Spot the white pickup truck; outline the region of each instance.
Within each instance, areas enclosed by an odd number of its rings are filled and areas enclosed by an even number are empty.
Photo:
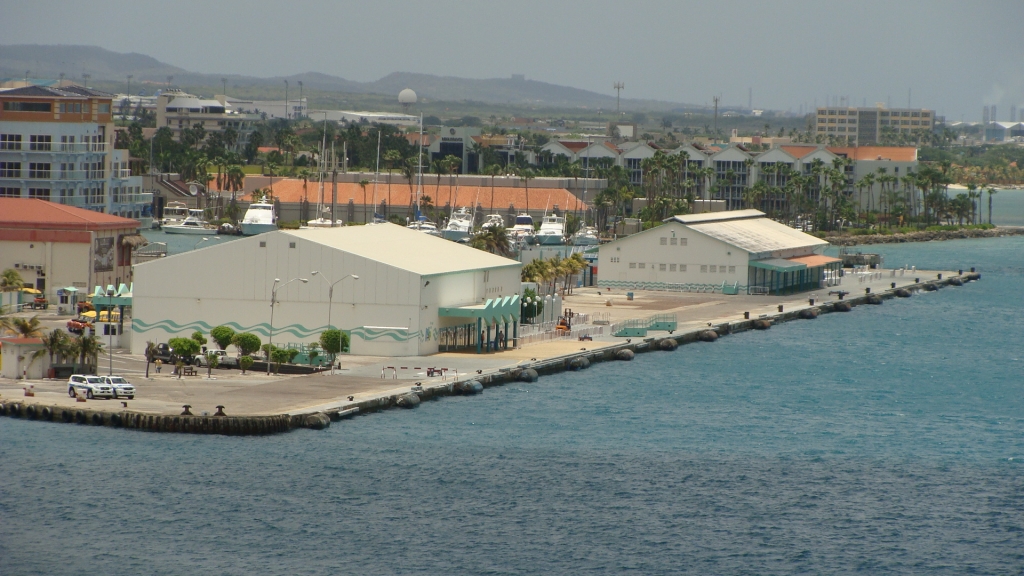
[[[219,350],[213,350],[208,352],[208,354],[215,354],[218,358],[218,362],[217,367],[226,368],[238,368],[238,358],[228,355],[227,351]],[[200,354],[195,357],[194,365],[198,367],[207,367],[208,361],[205,355]]]

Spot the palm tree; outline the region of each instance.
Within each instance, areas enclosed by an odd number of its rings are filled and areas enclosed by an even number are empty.
[[[19,272],[12,268],[6,268],[0,275],[0,291],[5,292],[12,292],[20,290],[24,287],[24,282]]]
[[[498,164],[490,164],[485,169],[485,174],[491,177],[491,196],[490,209],[492,213],[496,212],[494,204],[495,182],[495,177],[503,171],[502,167]]]
[[[84,335],[76,337],[72,342],[71,349],[76,353],[80,360],[80,369],[85,368],[87,359],[92,361],[91,366],[96,366],[99,354],[103,353],[103,344],[99,336],[93,334],[88,336]]]
[[[361,179],[358,184],[362,188],[363,194],[363,204],[364,220],[364,224],[367,223],[366,204],[366,188],[370,182],[365,179]]]
[[[535,171],[529,168],[524,168],[519,171],[519,176],[523,181],[525,185],[526,199],[526,212],[529,213],[529,188],[528,188],[530,180],[536,177]]]
[[[36,315],[31,318],[27,318],[9,317],[0,319],[2,331],[21,338],[42,338],[44,334],[44,328]]]
[[[400,152],[398,150],[390,149],[385,152],[383,158],[384,158],[388,173],[388,209],[391,210],[392,203],[391,190],[391,182],[393,170],[397,163],[402,160]]]
[[[989,186],[984,190],[988,195],[988,224],[993,225],[992,218],[992,196],[998,192],[994,187]]]
[[[146,347],[144,353],[146,360],[146,379],[150,378],[149,377],[149,371],[150,365],[153,361],[158,349],[157,348],[157,344],[151,341],[146,341]]]
[[[512,247],[509,242],[507,233],[504,227],[493,226],[484,228],[483,230],[474,236],[474,242],[478,243],[478,247],[488,252],[502,256],[510,256],[512,253]]]
[[[52,330],[42,338],[44,347],[49,356],[50,364],[54,364],[55,356],[61,360],[67,353],[71,340],[68,334],[62,330],[58,329]]]

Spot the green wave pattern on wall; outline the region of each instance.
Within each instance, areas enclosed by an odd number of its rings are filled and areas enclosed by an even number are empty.
[[[381,329],[366,327],[360,327],[352,330],[350,333],[352,337],[358,337],[365,341],[369,341],[388,338],[398,342],[403,342],[415,339],[419,337],[419,332],[410,333],[409,331],[401,329]]]
[[[175,334],[185,332],[200,331],[207,334],[215,326],[202,321],[195,321],[183,324],[168,320],[163,320],[151,323],[135,318],[132,323],[133,332],[142,333],[159,330],[171,334]],[[301,339],[307,339],[315,337],[328,328],[326,325],[310,329],[298,323],[274,328],[274,336],[289,334]],[[270,323],[264,323],[248,326],[243,326],[235,322],[227,322],[219,325],[227,326],[238,332],[250,332],[268,338],[270,334]]]

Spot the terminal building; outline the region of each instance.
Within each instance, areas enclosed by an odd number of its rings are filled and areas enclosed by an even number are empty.
[[[510,348],[518,334],[521,263],[393,224],[374,225],[271,232],[135,265],[132,352],[141,355],[148,341],[164,342],[173,337],[187,337],[197,330],[207,334],[218,324],[257,334],[265,344],[272,337],[275,346],[313,343],[328,326],[348,332],[353,354],[388,356],[417,356],[455,349],[493,351],[498,332]]]
[[[783,294],[819,288],[837,281],[841,260],[821,254],[828,242],[771,220],[758,210],[735,211],[674,216],[661,225],[601,246],[598,257],[598,287],[693,291],[732,294]]]

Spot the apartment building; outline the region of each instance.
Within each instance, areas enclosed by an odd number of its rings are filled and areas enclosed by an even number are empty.
[[[145,220],[151,216],[152,194],[143,194],[141,178],[131,175],[127,150],[113,150],[112,95],[75,85],[60,87],[30,86],[0,91],[0,198],[36,198],[100,212]]]
[[[932,131],[937,123],[937,119],[933,110],[904,108],[889,109],[879,105],[875,107],[826,107],[816,108],[816,134],[844,138],[851,145],[859,146],[876,144],[882,141],[883,134],[891,130],[895,133],[912,133],[922,130]]]
[[[229,129],[234,130],[236,137],[231,149],[238,150],[244,147],[254,129],[255,124],[261,117],[257,114],[242,113],[233,108],[229,102],[212,99],[205,99],[177,89],[170,89],[160,94],[157,99],[156,114],[156,128],[168,127],[172,132],[175,140],[179,140],[183,129],[188,129],[200,124],[207,133],[223,132]]]

